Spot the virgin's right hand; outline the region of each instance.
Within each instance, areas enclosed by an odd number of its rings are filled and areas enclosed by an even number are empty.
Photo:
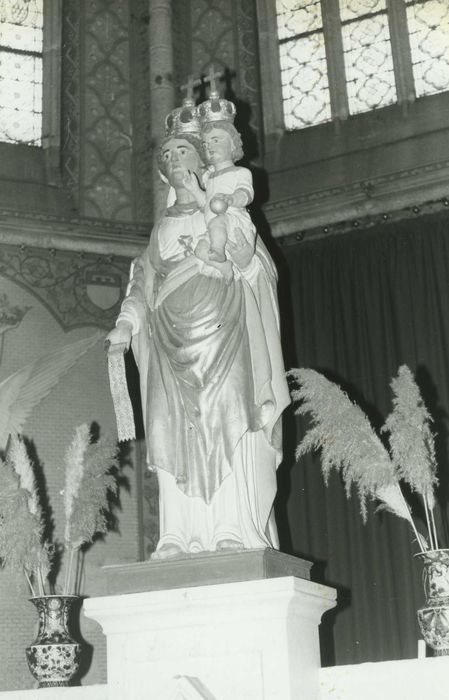
[[[183,185],[187,191],[195,195],[202,192],[196,175],[193,171],[188,170],[183,179]]]
[[[112,346],[119,344],[124,344],[128,350],[131,342],[132,334],[132,328],[131,324],[125,321],[120,321],[116,327],[112,329],[105,339],[105,347],[107,351]]]

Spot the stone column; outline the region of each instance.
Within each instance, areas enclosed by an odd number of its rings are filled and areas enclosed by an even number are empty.
[[[172,17],[171,0],[149,0],[149,36],[150,70],[151,127],[152,133],[153,157],[153,204],[154,220],[156,221],[166,204],[167,188],[160,179],[156,160],[158,147],[164,135],[164,122],[166,114],[174,108],[173,55],[171,17]]]

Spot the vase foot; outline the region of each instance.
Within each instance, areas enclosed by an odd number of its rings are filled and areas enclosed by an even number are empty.
[[[38,688],[57,687],[69,687],[69,682],[67,681],[44,681],[39,683]]]

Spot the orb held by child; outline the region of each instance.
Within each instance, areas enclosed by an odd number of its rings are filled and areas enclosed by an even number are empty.
[[[217,215],[223,214],[228,210],[228,205],[226,201],[220,197],[214,196],[211,200],[209,205],[212,212]]]

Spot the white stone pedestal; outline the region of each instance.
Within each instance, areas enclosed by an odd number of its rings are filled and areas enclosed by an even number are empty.
[[[100,623],[107,637],[108,700],[318,700],[320,661],[318,627],[323,613],[335,606],[335,590],[291,575],[275,578],[110,596],[85,600],[85,614]]]

